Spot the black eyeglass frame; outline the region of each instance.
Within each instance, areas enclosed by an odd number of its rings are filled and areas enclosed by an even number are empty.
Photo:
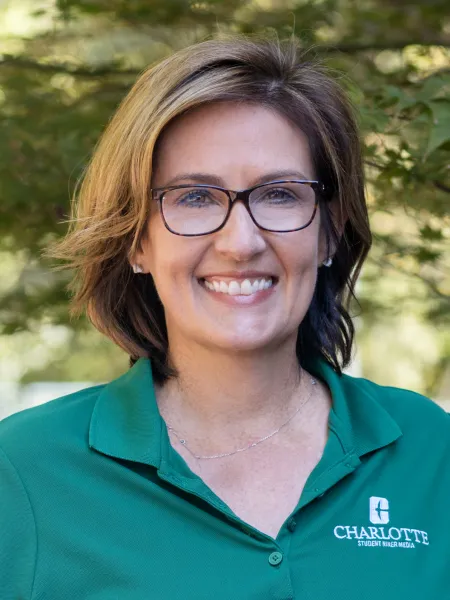
[[[326,192],[326,188],[324,184],[316,180],[276,180],[261,184],[242,190],[228,190],[219,186],[204,184],[187,184],[172,186],[164,188],[153,188],[150,190],[153,199],[159,201],[160,211],[165,227],[173,234],[185,237],[197,237],[214,233],[223,228],[227,222],[231,213],[233,206],[236,201],[241,201],[244,205],[249,215],[253,222],[259,229],[275,233],[285,233],[299,231],[309,226],[313,221],[316,214],[319,202],[319,196],[323,197]],[[297,183],[309,185],[315,191],[315,202],[313,212],[309,221],[301,227],[292,229],[282,230],[273,230],[262,226],[257,222],[252,213],[250,206],[250,195],[254,190],[271,185],[284,183]],[[222,224],[218,227],[205,233],[189,234],[178,233],[170,228],[164,215],[163,204],[165,193],[178,189],[187,189],[192,187],[214,189],[224,192],[227,196],[229,200],[228,210]],[[231,197],[234,193],[234,198]]]

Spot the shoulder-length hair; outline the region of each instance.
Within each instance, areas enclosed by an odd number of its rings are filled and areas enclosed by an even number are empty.
[[[299,329],[297,352],[300,362],[307,357],[323,357],[338,373],[350,362],[354,331],[348,308],[360,270],[372,242],[365,200],[363,171],[359,134],[354,111],[343,89],[324,67],[302,50],[296,42],[234,36],[201,42],[179,51],[143,72],[121,104],[103,134],[74,195],[71,225],[67,236],[48,252],[51,256],[63,259],[75,270],[70,288],[73,293],[71,314],[79,314],[85,310],[93,325],[128,353],[132,363],[142,356],[151,358],[155,379],[160,382],[175,374],[170,366],[168,342],[164,313],[151,275],[135,275],[129,265],[144,236],[149,215],[152,168],[156,144],[165,127],[175,118],[200,105],[220,101],[252,102],[274,109],[306,134],[317,177],[329,191],[329,197],[336,201],[344,228],[339,233],[326,200],[320,200],[321,217],[329,248],[334,248],[332,267],[320,267],[313,299]]]

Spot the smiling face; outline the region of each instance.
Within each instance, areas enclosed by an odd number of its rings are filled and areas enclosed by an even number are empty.
[[[151,273],[165,310],[170,349],[179,344],[192,348],[195,343],[208,348],[236,352],[246,352],[277,347],[283,343],[295,343],[298,328],[310,305],[320,264],[326,258],[318,210],[312,223],[303,230],[286,233],[276,233],[262,230],[255,225],[242,202],[235,203],[225,227],[214,233],[197,237],[184,237],[172,234],[165,226],[156,200],[152,200],[147,232],[134,262],[140,263],[145,273]],[[171,123],[160,140],[152,182],[152,188],[195,183],[212,184],[231,190],[239,190],[278,179],[316,179],[307,140],[302,132],[281,116],[263,106],[222,102],[198,108]],[[188,173],[204,175],[189,178]]]

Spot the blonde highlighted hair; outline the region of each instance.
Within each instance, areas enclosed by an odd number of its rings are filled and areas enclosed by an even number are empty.
[[[135,275],[129,265],[142,240],[149,215],[152,169],[160,135],[173,119],[202,104],[223,101],[256,103],[272,108],[304,132],[308,138],[316,174],[330,192],[329,198],[337,202],[345,225],[343,236],[339,235],[326,200],[320,202],[321,216],[329,244],[335,248],[333,266],[320,268],[313,300],[299,330],[297,350],[300,361],[305,354],[322,356],[339,372],[350,360],[354,330],[347,308],[360,270],[371,244],[371,239],[364,193],[364,183],[359,136],[354,112],[345,93],[335,79],[292,40],[281,42],[277,40],[234,36],[227,38],[202,42],[181,50],[143,72],[116,112],[102,136],[74,195],[71,225],[65,238],[49,250],[48,254],[63,260],[74,269],[72,312],[78,314],[85,310],[94,325],[128,353],[132,362],[142,355],[151,358],[155,377],[160,382],[173,374],[169,364],[167,335],[163,310],[151,275]]]

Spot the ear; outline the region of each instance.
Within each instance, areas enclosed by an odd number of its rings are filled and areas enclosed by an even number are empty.
[[[128,256],[128,261],[132,270],[136,274],[145,274],[149,272],[146,267],[146,263],[142,249],[140,249],[136,251],[135,250],[134,254]]]
[[[152,274],[154,267],[153,261],[152,240],[149,229],[151,216],[154,216],[155,212],[159,212],[159,208],[157,208],[156,203],[150,203],[150,211],[145,213],[143,223],[135,234],[132,242],[128,250],[127,260],[133,270],[133,266],[136,265],[140,266],[142,270],[140,273],[147,274]]]
[[[328,214],[326,219],[331,222],[335,231],[335,235],[331,234],[327,240],[324,218],[321,219],[321,224],[319,236],[319,265],[320,265],[329,258],[333,257],[337,250],[338,245],[343,234],[347,220],[347,216],[340,202],[339,198],[335,197],[328,202],[325,208]]]

